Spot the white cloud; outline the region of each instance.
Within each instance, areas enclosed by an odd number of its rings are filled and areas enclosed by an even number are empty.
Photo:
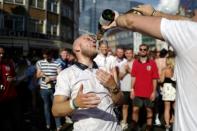
[[[160,3],[158,5],[157,10],[159,10],[166,13],[171,14],[176,14],[177,13],[180,1],[181,0],[160,0]]]

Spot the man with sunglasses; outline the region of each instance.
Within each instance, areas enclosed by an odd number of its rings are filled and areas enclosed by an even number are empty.
[[[153,112],[154,102],[156,94],[156,90],[157,80],[159,78],[158,71],[156,64],[153,60],[149,59],[148,54],[149,47],[145,44],[141,44],[139,47],[139,58],[134,61],[133,66],[131,72],[132,77],[132,82],[130,96],[132,100],[133,98],[133,107],[132,114],[133,128],[135,129],[137,128],[137,124],[139,117],[139,111],[143,106],[146,108],[146,112],[147,116],[146,115],[147,120],[146,123],[147,121],[146,131],[151,131],[152,125]]]
[[[74,122],[74,131],[121,131],[121,128],[116,117],[114,110],[115,104],[120,104],[122,100],[123,95],[112,74],[106,72],[98,68],[97,64],[93,60],[93,59],[97,53],[96,46],[96,39],[88,35],[82,35],[74,41],[73,47],[73,51],[76,55],[77,61],[75,64],[69,67],[64,70],[58,75],[57,80],[56,88],[52,110],[54,116],[60,116],[71,115]]]
[[[151,14],[151,16],[143,16],[135,15],[131,13],[124,14],[122,15],[116,16],[114,22],[107,26],[103,26],[104,30],[118,26],[119,27],[137,31],[145,34],[165,41],[172,45],[176,53],[175,73],[177,80],[177,90],[175,110],[175,121],[173,131],[193,131],[197,129],[197,106],[196,102],[197,98],[197,83],[197,77],[196,73],[197,69],[197,63],[196,59],[197,53],[197,25],[196,21],[193,16],[191,20],[172,20],[160,17],[154,17],[155,15],[157,16],[157,11],[154,10]]]

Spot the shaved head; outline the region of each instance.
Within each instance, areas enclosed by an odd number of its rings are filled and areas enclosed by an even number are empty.
[[[73,51],[77,57],[78,56],[81,55],[89,57],[93,55],[96,50],[96,41],[95,37],[94,37],[90,35],[84,34],[86,35],[82,35],[75,40],[73,44]]]
[[[73,44],[73,52],[80,50],[80,47],[84,40],[83,39],[89,38],[93,38],[89,35],[86,34],[82,35],[75,40]]]

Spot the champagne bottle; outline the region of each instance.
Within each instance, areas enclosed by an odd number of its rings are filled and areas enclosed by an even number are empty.
[[[101,18],[100,16],[99,23],[102,25],[108,25],[114,21],[115,15],[115,11],[114,11],[110,9],[105,9],[102,13]]]

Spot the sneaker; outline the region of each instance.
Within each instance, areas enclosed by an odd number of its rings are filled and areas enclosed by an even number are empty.
[[[72,124],[73,122],[70,117],[66,116],[65,118],[65,122],[69,124]]]
[[[60,131],[62,127],[63,126],[58,126],[60,127],[57,127],[56,131]]]
[[[170,125],[165,125],[165,131],[170,131],[171,127]]]
[[[155,119],[155,121],[154,125],[159,126],[161,125],[161,123],[159,119],[157,119],[159,118]]]
[[[128,123],[121,122],[121,126],[122,130],[126,130],[128,127]]]

